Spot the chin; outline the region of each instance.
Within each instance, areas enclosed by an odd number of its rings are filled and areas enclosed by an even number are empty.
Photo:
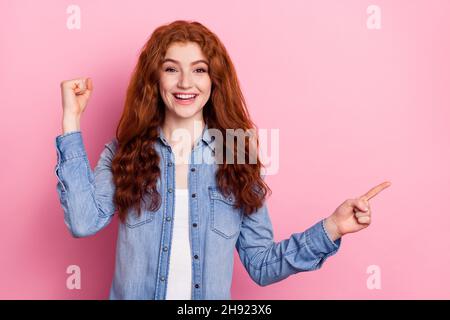
[[[181,118],[188,119],[195,116],[198,112],[201,112],[201,109],[187,108],[184,106],[179,107],[175,108],[174,112],[176,116]]]

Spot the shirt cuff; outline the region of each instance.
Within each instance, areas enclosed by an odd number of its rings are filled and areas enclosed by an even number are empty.
[[[55,140],[55,144],[57,152],[58,159],[58,163],[60,163],[74,158],[86,156],[86,152],[84,146],[81,131],[72,131],[67,133],[57,136]]]
[[[336,241],[332,241],[326,230],[324,223],[326,219],[322,219],[322,220],[318,222],[313,226],[306,231],[307,239],[307,243],[310,248],[315,255],[319,257],[327,257],[332,255],[336,253],[340,247],[342,238],[337,239]]]

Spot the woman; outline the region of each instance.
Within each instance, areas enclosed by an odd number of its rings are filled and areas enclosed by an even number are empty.
[[[94,171],[90,168],[80,130],[80,119],[94,88],[90,78],[68,80],[61,83],[63,106],[63,133],[55,138],[58,158],[55,172],[58,179],[57,190],[64,213],[65,222],[74,237],[85,237],[96,233],[108,225],[116,211],[120,219],[114,278],[110,292],[110,299],[229,299],[232,279],[233,255],[235,247],[250,277],[261,286],[272,284],[299,272],[319,269],[328,257],[337,252],[343,235],[366,228],[370,223],[369,199],[390,184],[385,182],[360,198],[347,200],[331,215],[304,231],[279,242],[274,242],[272,227],[265,201],[270,190],[263,180],[261,159],[248,163],[235,161],[241,155],[250,157],[258,147],[257,137],[252,134],[239,151],[236,143],[239,135],[229,129],[251,132],[255,127],[249,116],[232,61],[217,36],[198,22],[176,21],[156,29],[142,50],[128,88],[124,110],[114,139],[106,144]]]

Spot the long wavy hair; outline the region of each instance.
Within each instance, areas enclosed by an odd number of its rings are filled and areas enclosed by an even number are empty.
[[[209,63],[209,74],[212,82],[210,99],[203,108],[203,118],[208,127],[220,130],[226,137],[226,129],[257,129],[250,118],[244,98],[240,88],[235,68],[224,46],[216,35],[200,23],[178,20],[169,24],[157,27],[141,50],[137,64],[132,73],[126,96],[124,108],[116,132],[118,147],[112,163],[112,170],[115,187],[114,201],[120,220],[124,222],[130,208],[135,209],[140,216],[142,201],[146,206],[146,210],[156,211],[161,204],[161,197],[157,189],[157,183],[160,178],[159,156],[154,147],[158,137],[158,127],[163,125],[165,114],[165,107],[158,88],[160,69],[167,49],[173,42],[195,42],[200,46]],[[219,163],[216,173],[216,182],[220,191],[227,196],[231,193],[235,196],[235,208],[241,208],[246,215],[252,214],[261,207],[267,194],[271,192],[261,175],[262,164],[257,154],[257,162],[241,164],[236,161]],[[245,142],[245,154],[249,156],[251,146],[259,146],[258,137],[255,144]]]

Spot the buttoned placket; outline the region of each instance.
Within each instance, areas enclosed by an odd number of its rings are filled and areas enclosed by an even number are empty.
[[[189,232],[191,247],[191,256],[193,256],[192,263],[192,291],[191,300],[202,300],[202,290],[201,281],[202,277],[201,270],[200,253],[199,251],[201,247],[200,242],[200,234],[198,209],[198,199],[197,194],[198,190],[198,175],[195,162],[194,163],[195,156],[197,152],[202,152],[201,145],[201,140],[194,147],[191,153],[188,171],[188,187],[190,196],[189,199],[189,211],[190,227]]]
[[[158,278],[155,293],[155,300],[161,300],[165,298],[167,287],[167,281],[169,268],[171,247],[171,242],[173,230],[173,225],[175,194],[174,190],[175,172],[175,168],[173,158],[173,154],[170,146],[163,137],[162,140],[164,144],[161,154],[163,155],[162,163],[165,165],[164,176],[161,176],[161,179],[165,179],[166,190],[160,190],[166,193],[162,199],[164,208],[163,212],[164,220],[163,218],[159,257],[158,270]]]

